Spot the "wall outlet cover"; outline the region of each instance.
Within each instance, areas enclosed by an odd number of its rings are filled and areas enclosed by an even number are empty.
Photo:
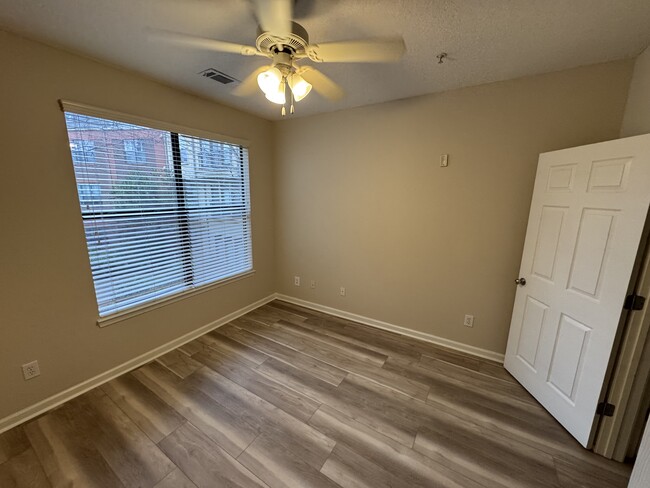
[[[37,360],[32,362],[24,364],[22,366],[23,375],[25,380],[31,379],[40,375],[40,368]]]

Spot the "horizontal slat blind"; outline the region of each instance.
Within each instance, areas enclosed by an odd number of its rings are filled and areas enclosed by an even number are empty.
[[[252,269],[252,260],[247,148],[238,145],[74,113],[66,111],[65,115],[99,311],[101,317],[199,286],[224,280]]]

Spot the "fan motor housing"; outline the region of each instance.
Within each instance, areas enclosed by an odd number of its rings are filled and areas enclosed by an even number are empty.
[[[286,36],[278,36],[270,32],[266,32],[258,28],[258,37],[256,41],[256,45],[259,51],[273,57],[274,54],[281,52],[287,52],[292,57],[302,57],[306,56],[306,50],[309,43],[309,37],[307,31],[299,24],[295,22],[291,22],[292,32]]]

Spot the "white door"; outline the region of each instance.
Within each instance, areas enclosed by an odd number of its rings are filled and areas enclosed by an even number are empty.
[[[517,290],[505,360],[505,368],[585,447],[590,446],[597,404],[599,399],[650,201],[650,135],[646,135],[547,153],[540,154],[520,273],[526,284],[520,282]]]

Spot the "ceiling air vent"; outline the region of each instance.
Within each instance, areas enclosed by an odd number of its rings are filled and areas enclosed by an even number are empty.
[[[199,73],[201,75],[205,77],[209,78],[222,84],[229,84],[235,82],[237,80],[213,68],[208,68]]]

